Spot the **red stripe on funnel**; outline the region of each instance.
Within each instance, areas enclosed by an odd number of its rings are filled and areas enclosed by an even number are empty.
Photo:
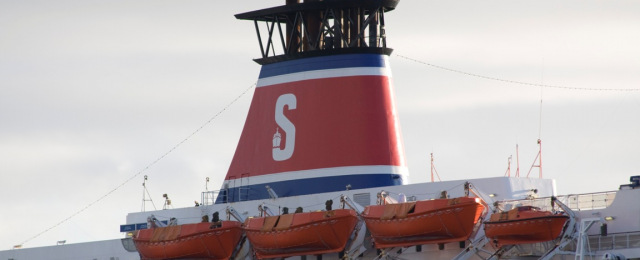
[[[226,179],[239,178],[243,175],[253,176],[292,171],[347,166],[374,165],[383,165],[404,166],[403,148],[399,133],[394,103],[393,90],[388,77],[380,76],[355,76],[351,77],[330,78],[301,81],[262,87],[256,89],[242,134]],[[276,102],[282,94],[294,94],[297,102],[296,108],[291,110],[285,107],[283,115],[295,125],[295,148],[291,157],[283,161],[274,161],[272,154],[272,140],[278,126],[275,121],[275,112]],[[287,133],[281,129],[282,140],[281,147],[286,147]]]

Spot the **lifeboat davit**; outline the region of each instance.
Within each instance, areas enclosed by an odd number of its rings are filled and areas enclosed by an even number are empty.
[[[229,259],[242,237],[242,232],[241,223],[237,221],[222,221],[217,227],[208,222],[192,224],[187,224],[139,230],[133,239],[135,246],[143,260],[162,259]]]
[[[371,234],[376,248],[404,247],[423,244],[444,243],[467,240],[470,236],[474,227],[485,208],[480,199],[471,197],[461,197],[452,199],[440,199],[392,204],[367,206],[362,214],[367,227]]]
[[[351,209],[335,209],[337,210],[298,213],[246,219],[244,228],[247,238],[251,243],[258,259],[269,258],[281,258],[300,255],[311,255],[340,252],[345,249],[346,244],[358,221],[356,212]]]
[[[490,220],[484,223],[485,235],[492,240],[496,246],[536,243],[548,241],[555,239],[562,233],[565,224],[570,217],[561,213],[553,213],[549,211],[542,211],[540,208],[531,206],[520,206],[508,211],[495,213],[491,215]]]

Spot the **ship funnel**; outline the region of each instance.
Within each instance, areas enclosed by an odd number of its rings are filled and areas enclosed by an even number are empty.
[[[384,13],[394,9],[399,0],[343,0],[305,1],[287,0],[286,5],[235,15],[238,19],[254,21],[262,56],[256,60],[262,67],[241,137],[216,203],[224,203],[271,198],[267,186],[281,197],[304,195],[343,190],[348,186],[354,189],[378,187],[403,184],[408,175],[395,105],[388,55],[393,51],[387,47],[384,29]]]

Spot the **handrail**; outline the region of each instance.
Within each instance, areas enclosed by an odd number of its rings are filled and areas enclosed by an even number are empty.
[[[607,192],[603,192],[580,194],[576,194],[556,196],[557,200],[561,202],[574,211],[589,210],[608,208],[613,202],[617,193],[616,191],[609,191]],[[505,200],[497,202],[502,210],[507,210],[511,208],[504,208],[508,205],[512,208],[516,206],[533,206],[538,207],[544,210],[551,210],[551,197],[544,197],[540,198],[515,200]]]
[[[205,191],[201,193],[201,205],[206,206],[215,204],[215,201],[219,194],[221,194],[220,190],[215,190],[211,191]],[[226,196],[226,194],[222,193],[223,195],[221,196]],[[226,199],[223,199],[223,201],[226,201]]]
[[[640,232],[625,232],[621,233],[610,233],[606,236],[594,235],[589,235],[588,237],[590,248],[592,252],[597,251],[605,251],[621,249],[632,248],[640,248]],[[575,244],[569,244],[566,249],[575,251]]]

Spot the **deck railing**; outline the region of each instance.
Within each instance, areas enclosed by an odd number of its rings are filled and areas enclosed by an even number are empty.
[[[609,192],[605,192],[584,194],[572,195],[557,196],[558,200],[569,207],[573,211],[601,209],[608,207],[614,201],[616,194],[615,190]],[[537,198],[521,200],[511,200],[498,202],[500,210],[508,210],[520,206],[531,206],[538,207],[543,210],[552,210],[550,197],[546,197],[544,198]]]
[[[605,251],[625,249],[634,248],[640,248],[640,232],[630,232],[628,233],[622,233],[608,234],[607,236],[593,235],[589,235],[589,246],[588,251],[592,252],[601,251]],[[576,247],[575,243],[571,243],[564,249],[567,251],[575,251]]]
[[[211,205],[215,204],[215,200],[220,192],[220,190],[215,190],[213,191],[208,191],[202,192],[201,199],[201,204],[204,205]]]

